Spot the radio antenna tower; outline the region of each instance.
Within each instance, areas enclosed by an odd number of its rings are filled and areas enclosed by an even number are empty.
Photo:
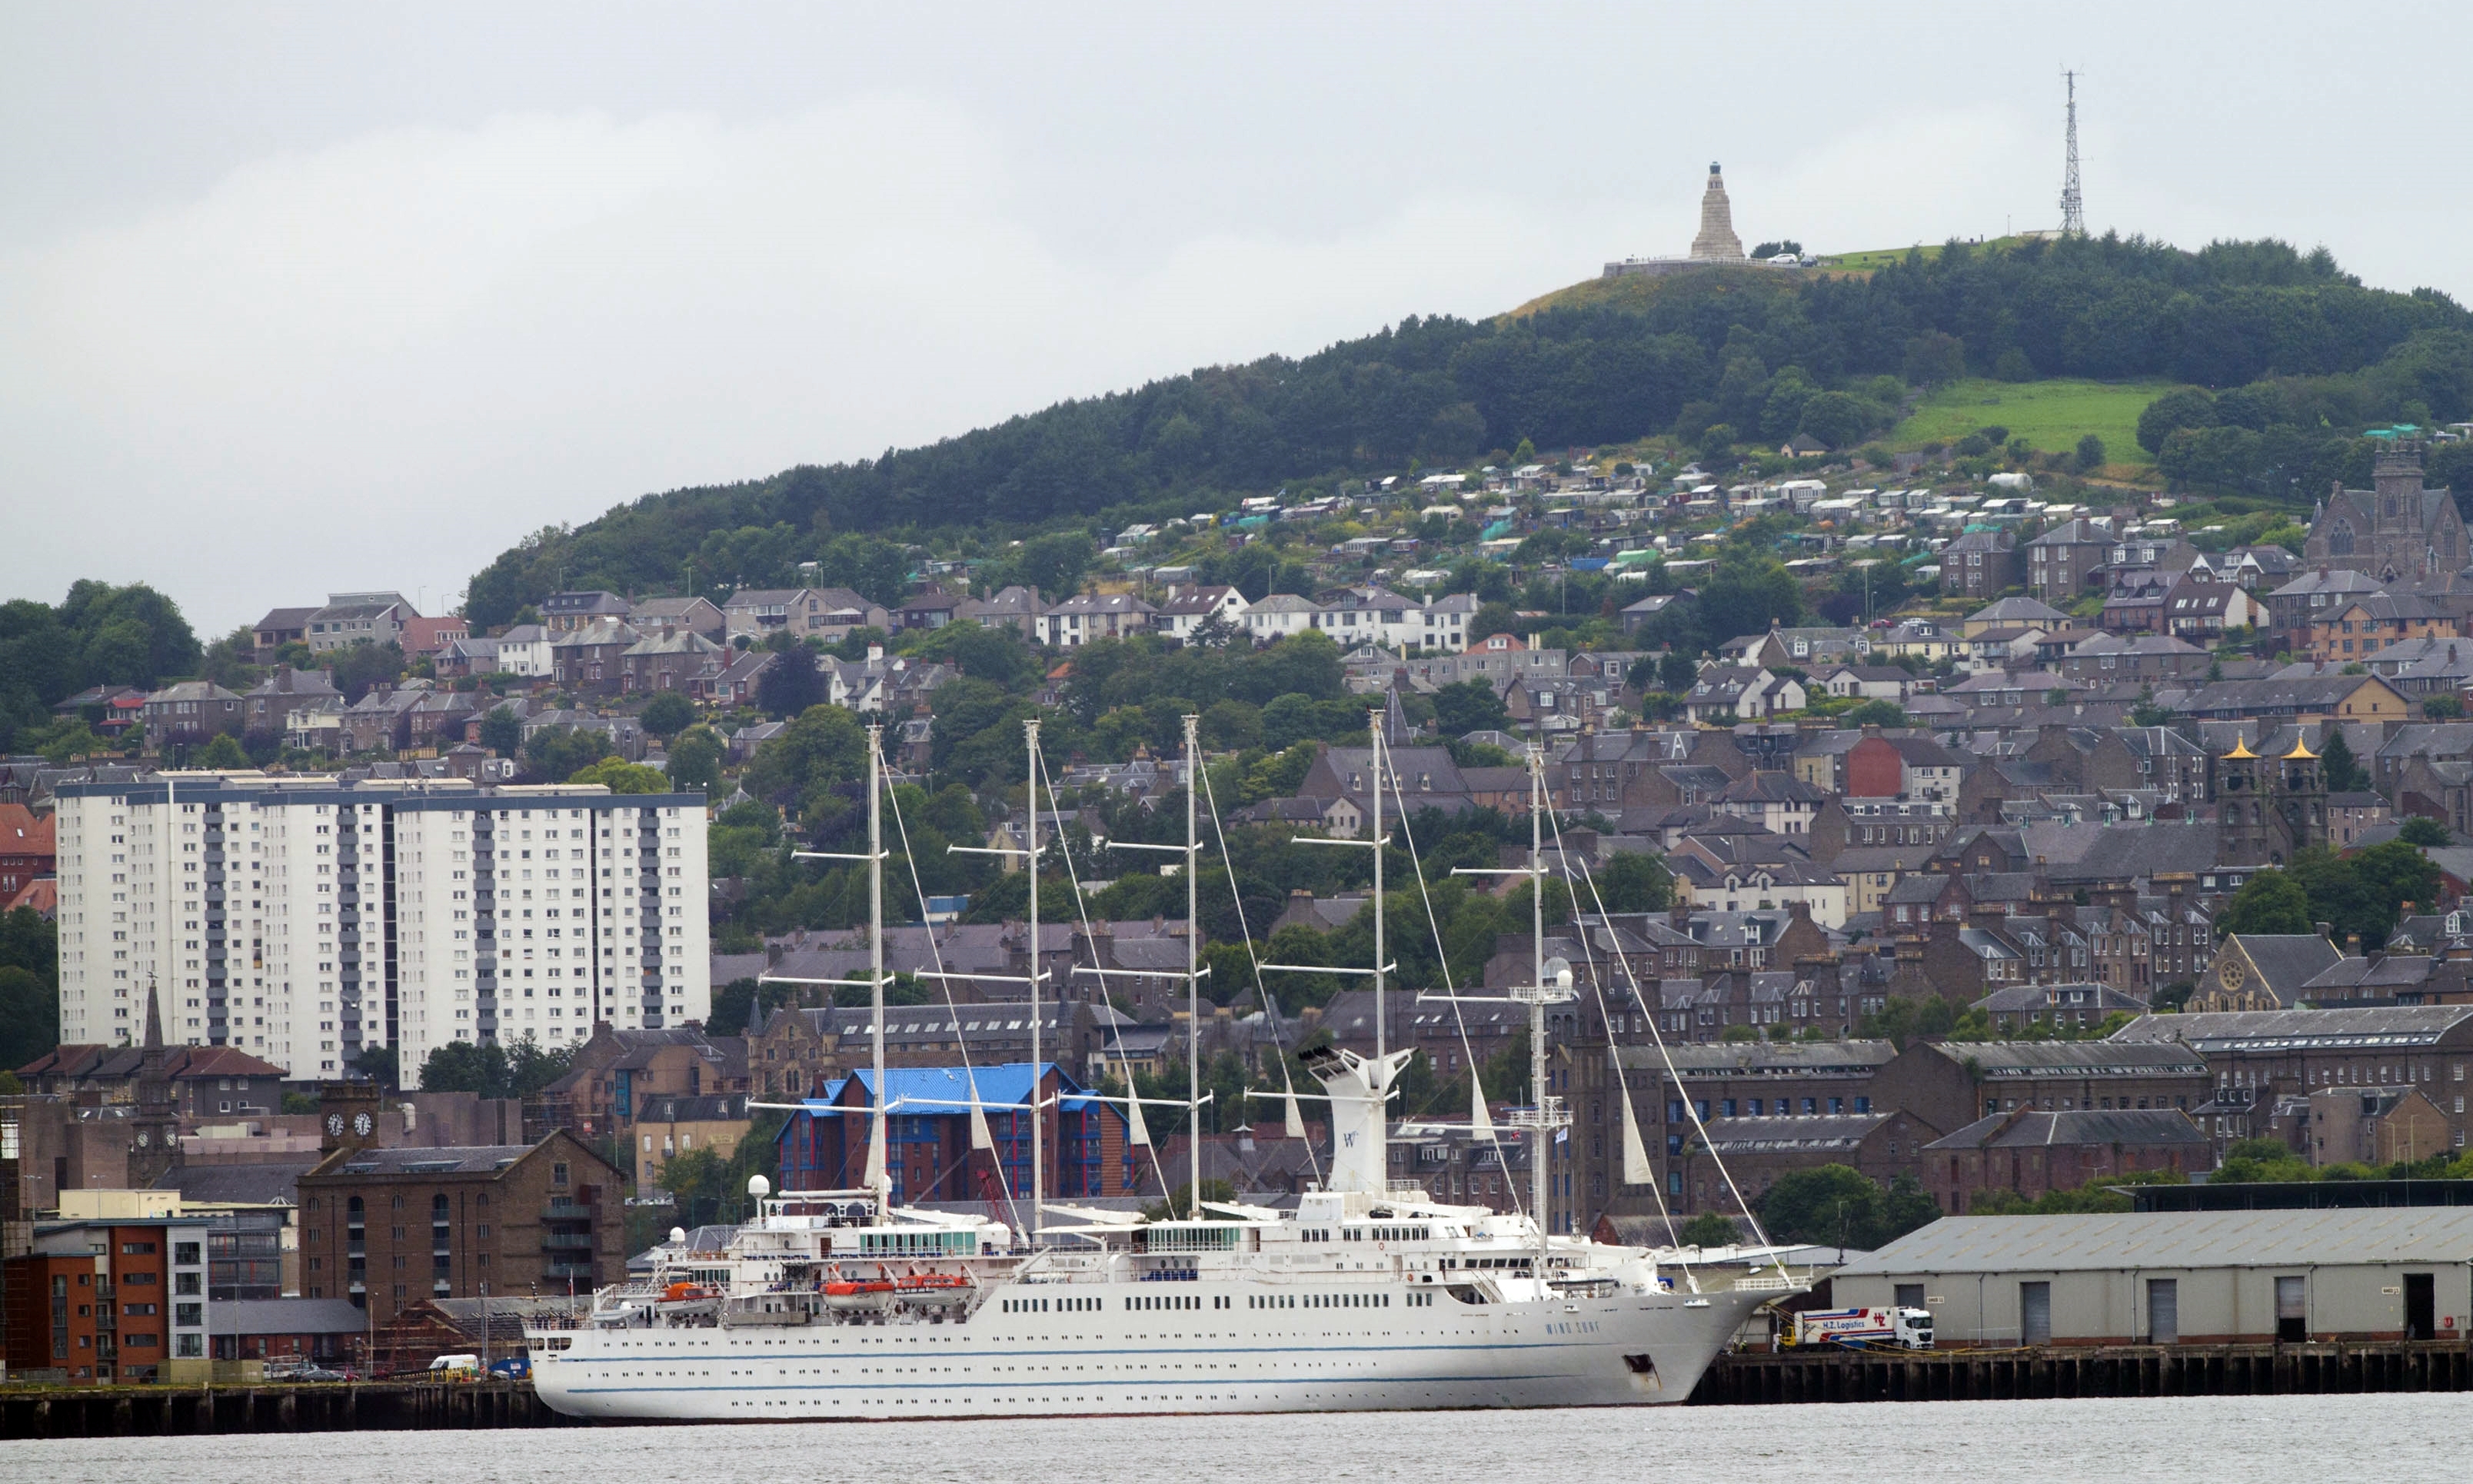
[[[2065,81],[2068,87],[2065,180],[2060,202],[2063,216],[2061,231],[2064,236],[2086,236],[2081,189],[2075,96],[2075,70],[2065,70]]]

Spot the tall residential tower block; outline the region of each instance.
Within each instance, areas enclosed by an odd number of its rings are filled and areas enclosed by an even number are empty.
[[[709,1012],[705,798],[700,794],[614,795],[598,786],[478,787],[461,780],[343,782],[246,773],[158,773],[134,781],[62,785],[59,792],[60,1035],[64,1042],[134,1044],[144,1032],[148,987],[157,990],[167,1042],[241,1047],[301,1079],[340,1077],[363,1050],[395,1045],[405,1077],[435,1048],[452,1042],[572,1044],[589,1038],[594,1022],[644,1029],[704,1020]]]

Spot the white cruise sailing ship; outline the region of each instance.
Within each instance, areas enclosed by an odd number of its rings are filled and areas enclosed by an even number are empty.
[[[1035,1146],[1028,1233],[989,1218],[896,1205],[884,1173],[886,1119],[906,1105],[874,1099],[865,1185],[850,1190],[776,1192],[751,1180],[757,1214],[715,1252],[684,1251],[680,1231],[652,1275],[601,1290],[579,1324],[529,1332],[535,1388],[561,1414],[616,1421],[762,1421],[1652,1404],[1680,1402],[1755,1308],[1801,1289],[1785,1272],[1749,1269],[1768,1249],[1621,1248],[1547,1231],[1547,1141],[1565,1120],[1554,1097],[1508,1114],[1531,1144],[1532,1197],[1523,1213],[1435,1201],[1419,1184],[1388,1179],[1388,1103],[1414,1051],[1386,1048],[1377,994],[1376,1055],[1322,1046],[1302,1058],[1331,1110],[1332,1166],[1290,1210],[1203,1200],[1182,1220],[1044,1201]],[[871,734],[869,854],[875,961],[869,980],[876,1015],[876,1089],[883,1089],[881,760]],[[1533,985],[1509,993],[1530,1009],[1531,1088],[1544,1089],[1545,1007],[1572,997],[1568,967],[1540,961]],[[1378,924],[1372,980],[1381,988],[1382,730],[1377,717],[1373,823],[1364,840],[1329,843],[1373,847]],[[1178,852],[1193,907],[1199,754],[1187,718],[1188,840]],[[1637,1184],[1647,1168],[1626,1096],[1622,1130],[1627,1179]],[[966,1071],[974,1143],[987,1148],[975,1072]],[[1146,1144],[1140,1099],[1123,1098],[1132,1141]],[[1478,1137],[1494,1137],[1480,1089],[1471,1117]],[[1524,874],[1542,888],[1543,834]],[[1027,726],[1034,789],[1041,776],[1035,721]],[[1532,790],[1543,814],[1542,766],[1531,753]],[[1276,1091],[1295,1128],[1297,1091]],[[1035,1037],[1040,983],[1029,983]]]

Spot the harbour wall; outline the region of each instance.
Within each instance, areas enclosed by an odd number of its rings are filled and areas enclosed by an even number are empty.
[[[2466,1391],[2473,1388],[2473,1352],[2457,1341],[2047,1348],[1999,1351],[1866,1352],[1827,1349],[1719,1355],[1689,1399],[1693,1405],[1780,1404],[1895,1401]]]
[[[0,1391],[0,1441],[195,1434],[236,1434],[375,1430],[531,1427],[576,1424],[540,1402],[529,1383],[487,1382],[440,1383],[423,1381],[187,1387],[148,1385],[8,1388]]]

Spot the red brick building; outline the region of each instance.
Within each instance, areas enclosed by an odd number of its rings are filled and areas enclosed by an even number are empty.
[[[0,905],[9,902],[36,878],[56,875],[55,822],[50,815],[37,816],[20,803],[0,804]]]
[[[618,1278],[623,1269],[623,1172],[570,1135],[559,1130],[536,1145],[377,1149],[342,1141],[299,1183],[302,1297],[346,1299],[365,1307],[382,1323],[413,1303],[435,1298],[585,1294]]]
[[[1985,1117],[1924,1148],[1924,1184],[1946,1213],[1958,1214],[1971,1209],[1986,1191],[2002,1191],[2031,1202],[2051,1190],[2072,1190],[2102,1179],[2154,1169],[2197,1174],[2215,1167],[2213,1145],[2208,1134],[2177,1109],[2053,1112],[2022,1108]]]
[[[207,1352],[206,1252],[209,1223],[197,1216],[42,1223],[34,1230],[33,1251],[0,1264],[7,1302],[7,1364],[12,1376],[31,1371],[59,1371],[71,1382],[110,1383],[174,1379],[187,1370],[204,1377]]]

